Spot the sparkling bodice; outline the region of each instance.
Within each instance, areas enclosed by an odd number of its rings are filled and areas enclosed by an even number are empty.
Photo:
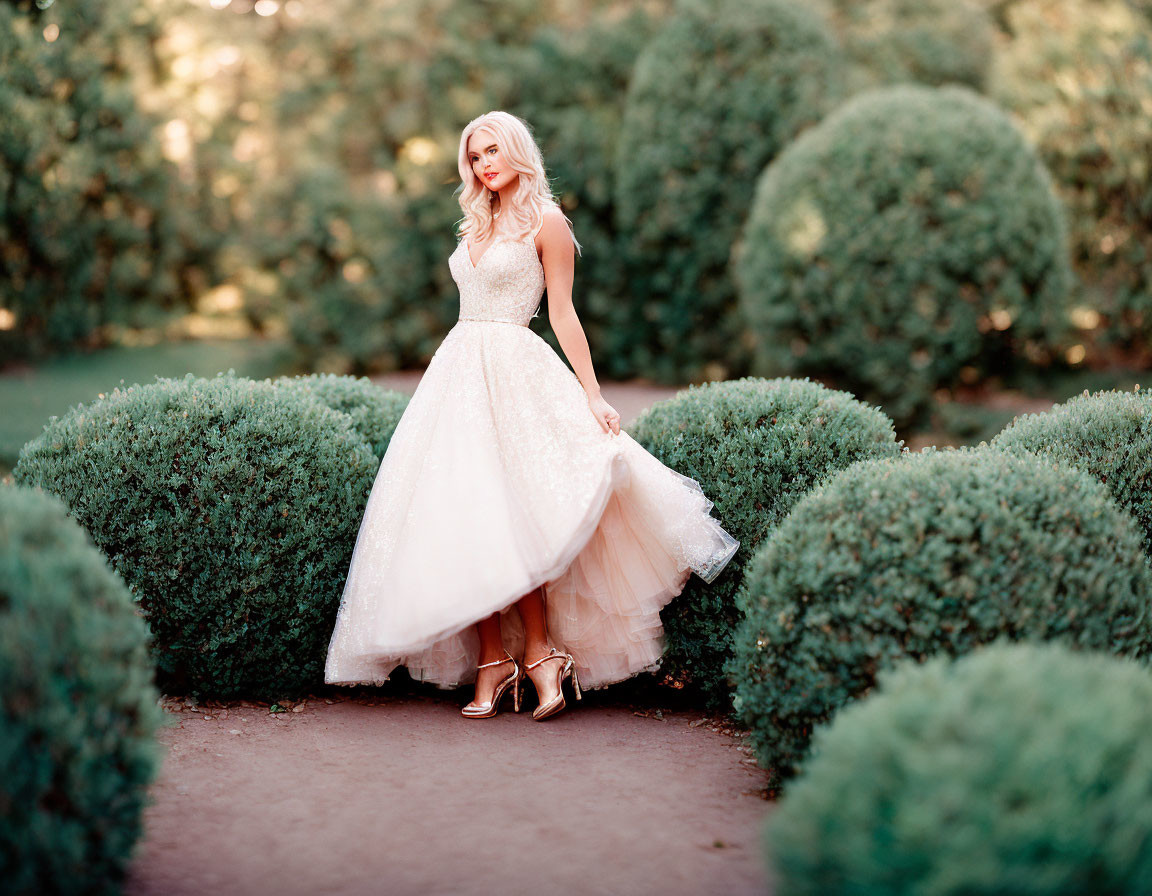
[[[476,265],[471,262],[466,239],[461,240],[449,259],[449,267],[460,292],[460,320],[498,321],[526,326],[537,313],[545,288],[544,273],[532,236],[517,240],[499,235],[488,247]]]

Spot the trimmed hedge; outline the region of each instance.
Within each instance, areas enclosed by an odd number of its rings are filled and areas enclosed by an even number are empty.
[[[106,398],[52,419],[42,434],[24,447],[14,473],[17,482],[34,483],[61,496],[136,594],[153,633],[161,686],[167,691],[274,699],[296,695],[322,681],[323,660],[360,522],[379,461],[348,415],[332,410],[302,389],[290,389],[222,374],[211,380],[189,376],[115,390]]]
[[[382,459],[397,425],[411,397],[407,393],[381,388],[365,377],[342,376],[333,374],[314,374],[303,376],[277,378],[273,384],[281,388],[302,388],[326,406],[350,416],[355,430],[371,445],[375,457]]]
[[[962,372],[968,377],[1003,373],[1019,354],[1032,361],[1047,363],[1069,332],[1066,308],[1071,282],[1064,217],[1044,166],[1005,113],[967,88],[901,85],[862,93],[792,143],[763,173],[734,261],[742,305],[757,340],[755,372],[763,375],[804,374],[825,377],[886,409],[900,427],[913,423],[930,407],[935,389],[953,384]]]
[[[12,896],[38,896],[45,893],[118,894],[135,845],[141,833],[147,789],[162,760],[153,736],[163,721],[147,649],[148,631],[126,587],[57,497],[30,489],[0,485],[0,879],[3,892]]]
[[[1115,501],[1133,515],[1143,530],[1145,549],[1152,556],[1152,397],[1145,391],[1099,391],[1091,395],[1087,391],[1043,413],[1023,415],[1017,418],[991,441],[993,446],[1012,451],[1029,451],[1066,462],[1088,473],[1107,487]]]
[[[735,639],[736,706],[751,730],[752,742],[774,786],[791,775],[807,751],[812,729],[873,686],[877,672],[908,656],[920,660],[937,653],[964,654],[1002,635],[1012,640],[1062,640],[1080,647],[1145,657],[1152,642],[1152,620],[1149,613],[1152,577],[1135,520],[1112,501],[1106,489],[1086,473],[1052,460],[985,447],[926,451],[896,459],[858,462],[806,495],[752,559],[736,602],[746,615]]]
[[[667,636],[663,670],[703,693],[712,707],[729,707],[732,689],[724,667],[732,655],[732,634],[741,616],[734,600],[749,556],[803,495],[822,478],[863,458],[894,457],[902,450],[889,419],[876,409],[867,407],[847,393],[833,391],[809,380],[749,378],[690,387],[668,400],[654,403],[628,429],[632,437],[664,464],[698,481],[716,506],[715,515],[742,544],[724,572],[709,586],[691,577],[683,592],[661,613]]]
[[[996,645],[955,661],[939,656],[920,666],[909,662],[881,676],[878,694],[839,713],[830,726],[815,733],[813,758],[789,789],[766,826],[765,844],[780,896],[983,894],[1025,893],[1035,896],[1147,894],[1152,866],[1152,674],[1136,662],[1071,650],[1062,645]]]
[[[678,4],[663,30],[645,47],[637,60],[626,101],[616,157],[615,212],[629,274],[625,292],[633,318],[627,329],[642,336],[633,349],[636,367],[665,382],[722,378],[729,368],[747,373],[747,357],[727,261],[747,211],[755,181],[763,168],[802,128],[815,123],[839,96],[841,57],[834,39],[818,13],[790,0],[687,0]]]

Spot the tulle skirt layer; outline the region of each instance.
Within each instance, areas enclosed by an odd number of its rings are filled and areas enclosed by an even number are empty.
[[[396,429],[378,473],[365,510],[327,656],[324,681],[333,684],[380,684],[401,664],[415,677],[447,688],[474,681],[479,645],[473,623],[500,611],[507,645],[516,656],[524,637],[515,601],[543,585],[549,634],[557,649],[573,654],[582,685],[596,688],[657,667],[664,646],[660,610],[681,591],[693,572],[710,583],[725,566],[740,545],[710,514],[713,505],[697,482],[663,465],[625,432],[605,433],[591,412],[582,385],[551,347],[527,327],[495,321],[461,321],[450,331],[433,358]]]

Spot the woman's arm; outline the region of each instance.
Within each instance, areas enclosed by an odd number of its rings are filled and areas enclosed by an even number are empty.
[[[549,321],[565,354],[589,398],[589,404],[604,429],[619,433],[619,415],[603,400],[593,366],[588,342],[573,305],[572,290],[574,275],[574,246],[568,226],[561,212],[552,207],[545,212],[542,226],[538,236],[547,292]]]

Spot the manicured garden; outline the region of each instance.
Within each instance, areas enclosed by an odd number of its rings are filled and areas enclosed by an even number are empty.
[[[804,794],[818,786],[824,728],[855,744],[868,716],[852,709],[882,700],[892,669],[984,655],[990,645],[1049,643],[1096,660],[1065,664],[1068,690],[1091,694],[1095,685],[1074,675],[1115,667],[1128,688],[1152,687],[1151,575],[1146,552],[1151,400],[1145,392],[1098,392],[1016,420],[988,445],[907,452],[883,412],[808,380],[748,378],[687,389],[650,407],[633,425],[634,437],[665,463],[700,482],[725,526],[743,542],[736,559],[711,588],[693,580],[666,610],[665,681],[745,724],[770,789],[792,811],[791,782]],[[66,736],[24,710],[52,694],[67,702],[113,675],[137,681],[132,710],[90,694],[85,705],[112,725],[155,727],[156,690],[211,699],[293,700],[321,689],[324,653],[358,526],[379,460],[408,399],[355,378],[328,376],[256,381],[230,374],[169,379],[119,390],[59,417],[25,447],[4,495],[5,552],[20,601],[9,606],[10,661],[30,650],[43,662],[9,662],[4,711],[26,730],[21,739]],[[113,602],[68,596],[77,576],[54,540],[67,536],[120,597]],[[1075,763],[1092,731],[1106,730],[1073,714],[1065,751],[1048,741],[1052,761]],[[140,616],[131,644],[111,659],[86,629],[126,632],[113,614]],[[975,768],[988,761],[980,750],[1008,751],[975,716],[963,739]],[[138,803],[147,775],[126,770],[110,783]],[[1145,753],[1135,737],[1110,748],[1125,770]],[[1097,767],[1097,799],[1130,786]],[[1035,652],[1007,653],[1027,688]],[[57,753],[77,788],[84,751]],[[940,873],[932,862],[961,862],[946,851],[917,856],[924,874]],[[1141,702],[1119,694],[1115,708],[1125,725]],[[106,725],[92,750],[123,749]],[[46,632],[70,639],[66,666]],[[43,616],[48,592],[60,606],[58,622]],[[842,861],[875,862],[862,844]],[[1067,854],[1068,882],[1088,873]],[[68,795],[58,810],[72,821],[77,798]],[[68,600],[79,601],[93,620],[68,612]],[[69,738],[94,737],[74,718]],[[1109,831],[1088,827],[1084,831],[1103,846]],[[1134,872],[1117,856],[1117,879]],[[790,852],[782,867],[806,867]],[[1135,863],[1148,859],[1138,850],[1122,854]],[[780,850],[801,850],[785,836]]]
[[[324,688],[324,655],[370,487],[410,396],[367,377],[425,366],[459,312],[451,274],[458,128],[488,108],[507,108],[532,124],[556,194],[582,245],[573,295],[602,382],[639,381],[668,389],[626,428],[658,460],[698,482],[741,549],[712,584],[693,577],[662,614],[667,642],[660,671],[617,691],[677,705],[740,734],[764,794],[763,865],[777,894],[1141,894],[1152,879],[1152,667],[1152,399],[1143,380],[1152,366],[1152,6],[1142,0],[691,0],[470,3],[168,2],[18,0],[0,6],[0,740],[0,888],[15,893],[122,892],[175,706],[302,708]],[[602,704],[586,741],[609,754],[632,735]],[[419,693],[429,712],[455,708],[453,695]],[[687,722],[662,743],[691,754]],[[545,309],[531,326],[558,349]],[[406,685],[380,689],[381,712]],[[195,333],[244,338],[176,341]]]

